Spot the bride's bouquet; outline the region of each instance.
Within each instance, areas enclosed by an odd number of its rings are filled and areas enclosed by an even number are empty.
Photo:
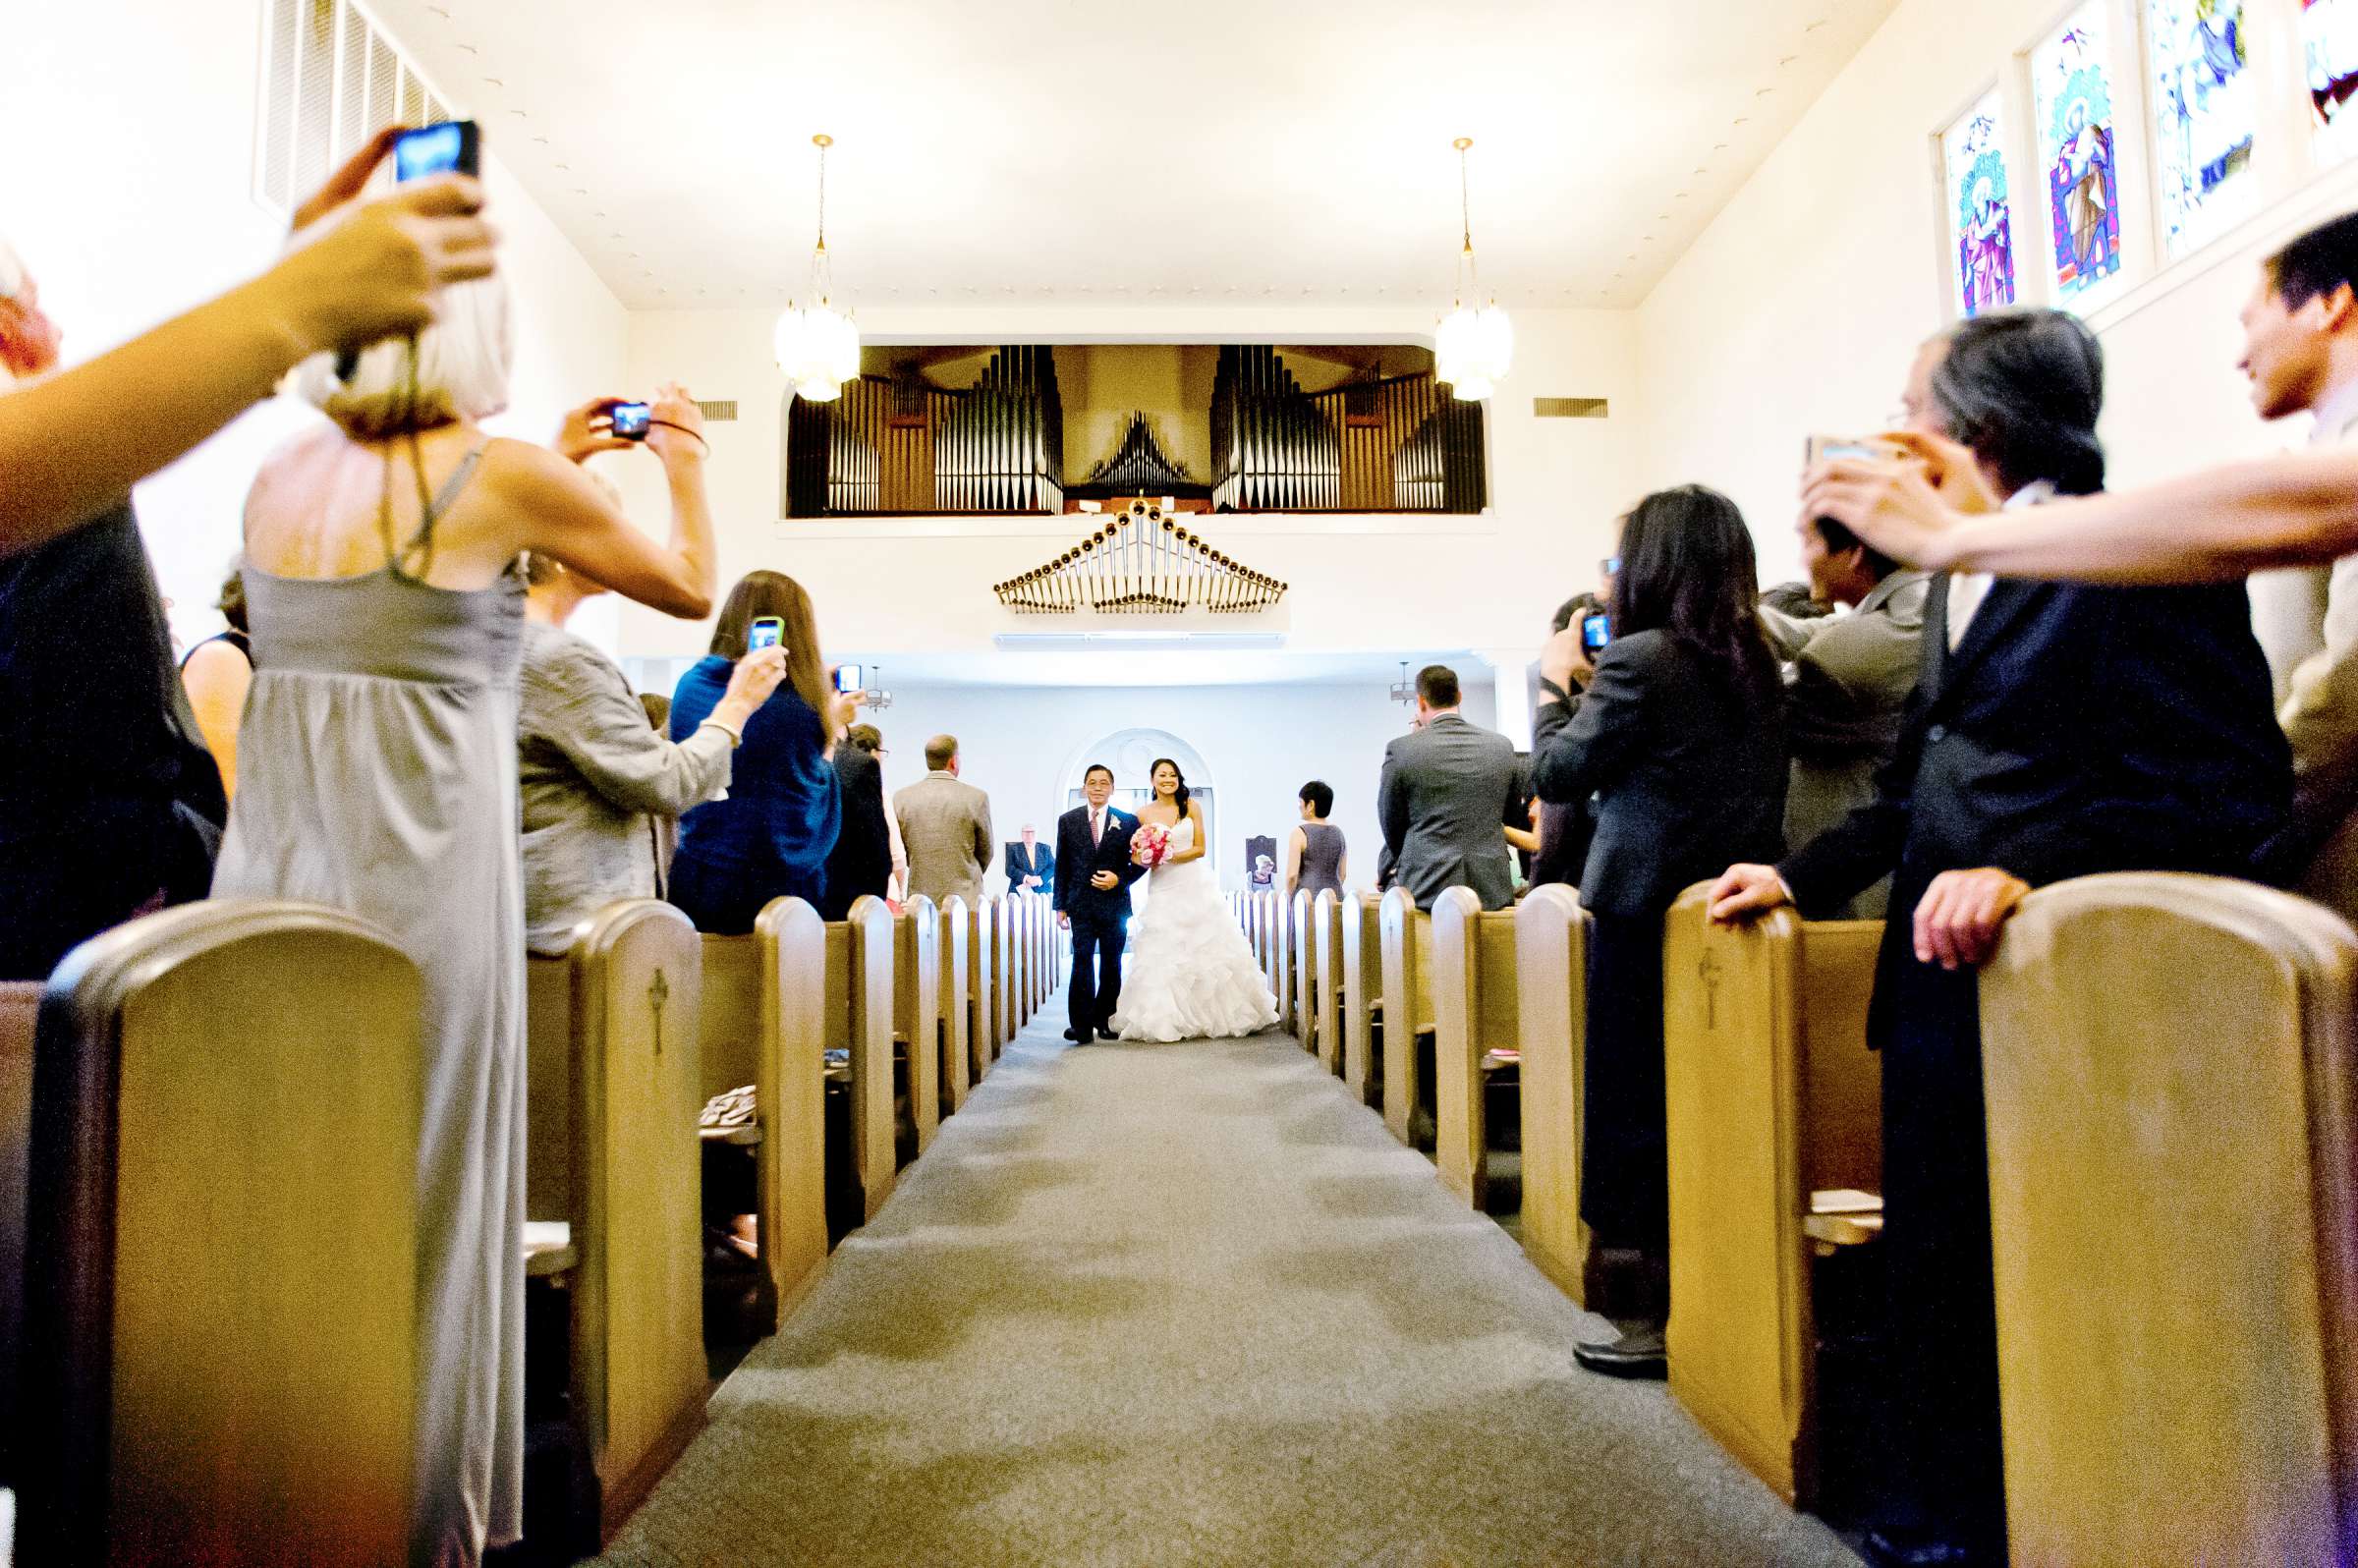
[[[1133,864],[1151,870],[1164,864],[1171,852],[1171,835],[1169,829],[1157,824],[1146,823],[1136,828],[1131,841],[1131,859]]]

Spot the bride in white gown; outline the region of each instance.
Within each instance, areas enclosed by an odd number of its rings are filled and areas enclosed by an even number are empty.
[[[1159,758],[1152,768],[1153,803],[1141,811],[1142,821],[1166,827],[1171,833],[1170,857],[1148,875],[1145,908],[1132,922],[1128,963],[1113,1027],[1118,1038],[1160,1041],[1242,1036],[1275,1026],[1277,1007],[1242,931],[1217,890],[1203,845],[1202,806],[1190,801],[1176,762]]]

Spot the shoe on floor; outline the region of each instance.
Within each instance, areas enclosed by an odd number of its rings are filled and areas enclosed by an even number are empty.
[[[1627,1378],[1665,1379],[1667,1374],[1664,1329],[1657,1325],[1640,1325],[1626,1330],[1615,1340],[1578,1343],[1574,1348],[1574,1358],[1583,1368],[1604,1374]]]

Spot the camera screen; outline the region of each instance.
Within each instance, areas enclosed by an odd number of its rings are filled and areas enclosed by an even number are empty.
[[[754,620],[749,628],[748,644],[749,652],[776,645],[782,641],[782,619],[775,617],[761,617]]]
[[[1592,652],[1603,648],[1609,641],[1609,616],[1601,613],[1588,615],[1583,622],[1583,645]]]
[[[845,664],[838,667],[835,674],[835,688],[838,693],[858,692],[864,689],[863,666],[856,664]]]
[[[395,176],[398,183],[454,171],[471,174],[476,172],[468,152],[469,123],[453,121],[434,125],[402,135],[395,143]]]
[[[615,436],[623,439],[644,440],[649,431],[651,412],[650,405],[644,403],[627,403],[615,406],[611,411],[612,430]]]

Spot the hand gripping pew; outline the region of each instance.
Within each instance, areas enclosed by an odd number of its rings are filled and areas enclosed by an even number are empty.
[[[1866,1017],[1881,922],[1804,922],[1786,908],[1737,925],[1712,925],[1706,918],[1709,883],[1685,890],[1666,915],[1664,936],[1664,1031],[1671,1295],[1668,1340],[1671,1390],[1709,1431],[1778,1494],[1807,1508],[1820,1500],[1819,1389],[1811,1262],[1812,1251],[1872,1238],[1877,1215],[1844,1215],[1881,1188],[1880,1060],[1866,1045]]]
[[[1286,1000],[1286,1022],[1296,1034],[1303,1049],[1314,1054],[1318,1051],[1316,999],[1318,986],[1315,917],[1312,895],[1299,889],[1292,897],[1289,925],[1294,962],[1293,982]]]
[[[2358,1559],[2358,934],[2322,907],[2254,885],[2184,875],[2125,872],[2063,882],[2032,893],[2011,919],[1980,981],[2007,1518],[2012,1559],[2022,1563],[2346,1563]]]
[[[951,1114],[963,1108],[972,1084],[974,1064],[969,1039],[972,1024],[968,997],[974,930],[972,915],[962,896],[952,895],[944,900],[937,913],[938,948],[941,975],[938,998],[941,1021],[939,1080],[941,1088],[940,1114]]]
[[[1379,921],[1383,1010],[1381,1105],[1385,1124],[1402,1143],[1413,1145],[1412,1128],[1421,1097],[1419,1037],[1431,1034],[1434,1028],[1432,1004],[1432,916],[1418,910],[1407,889],[1395,887],[1384,893],[1379,906]]]
[[[918,1153],[929,1146],[938,1128],[941,1112],[942,1015],[939,915],[929,898],[913,894],[896,920],[894,1019],[897,1036],[906,1042],[906,1084]]]
[[[1442,891],[1430,920],[1432,1004],[1435,1036],[1434,1075],[1437,1171],[1444,1186],[1478,1209],[1484,1206],[1487,1172],[1486,1089],[1503,1051],[1511,1063],[1520,1049],[1515,915],[1511,910],[1486,913],[1470,888],[1454,887]]]
[[[0,1419],[13,1448],[20,1562],[140,1564],[373,1564],[405,1561],[409,1546],[417,1375],[418,1160],[422,1103],[421,980],[413,962],[376,928],[340,910],[244,899],[188,905],[128,923],[75,949],[49,980],[38,1013],[24,1206],[0,1224],[24,1223],[24,1306],[19,1396]]]
[[[1548,883],[1529,892],[1514,912],[1523,1155],[1520,1235],[1527,1257],[1577,1304],[1587,1302],[1591,1237],[1580,1216],[1580,1153],[1582,1125],[1588,917],[1572,888]]]
[[[1342,1075],[1348,1092],[1362,1104],[1380,1105],[1382,991],[1380,903],[1375,898],[1346,892],[1336,913],[1341,955]]]
[[[1344,1000],[1343,981],[1342,911],[1347,907],[1357,918],[1357,900],[1346,903],[1330,891],[1321,891],[1313,904],[1308,947],[1313,982],[1309,1007],[1317,1056],[1328,1073],[1339,1075],[1342,1070],[1343,1019]]]

